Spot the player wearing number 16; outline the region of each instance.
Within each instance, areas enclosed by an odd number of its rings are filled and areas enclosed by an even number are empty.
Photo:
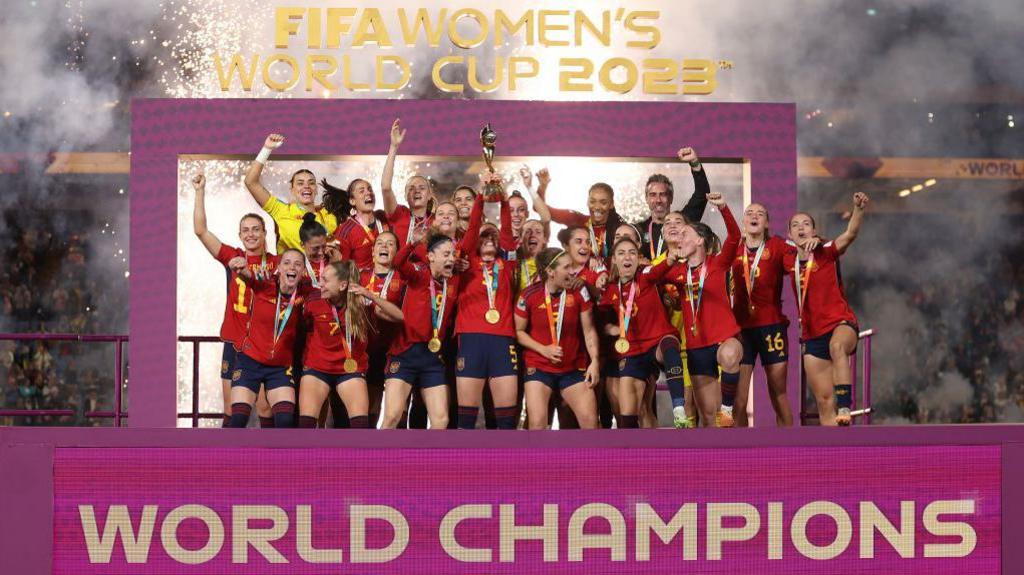
[[[245,336],[251,309],[253,293],[242,279],[227,266],[234,257],[244,257],[249,268],[256,276],[269,276],[277,268],[278,256],[266,252],[266,227],[262,217],[252,213],[244,215],[239,222],[239,238],[244,248],[233,247],[224,243],[208,229],[205,207],[205,176],[200,174],[191,179],[195,192],[194,219],[194,231],[209,253],[223,265],[227,274],[227,299],[219,338],[224,342],[221,367],[222,388],[225,414],[223,426],[227,426],[231,411],[230,397],[231,377],[236,361],[237,350]],[[257,408],[265,425],[269,422],[270,410],[265,398],[261,394]]]

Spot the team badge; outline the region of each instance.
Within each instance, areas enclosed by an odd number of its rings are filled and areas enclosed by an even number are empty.
[[[458,357],[456,366],[458,371],[463,371],[465,367],[465,358],[463,357]]]
[[[668,371],[668,375],[673,376],[677,376],[682,374],[682,368],[678,366],[677,366],[670,368]]]
[[[526,374],[531,376],[535,374],[537,370],[536,369],[536,368],[531,367],[526,369]]]
[[[626,361],[625,359],[621,359],[618,365],[618,369],[621,371],[625,369],[626,365]]]
[[[400,362],[398,361],[392,361],[389,367],[389,372],[393,374],[398,373],[398,372],[400,368]]]
[[[229,369],[229,363],[226,361],[222,361],[222,366],[221,371],[223,372],[227,372]]]
[[[234,370],[231,377],[232,381],[237,381],[241,379],[242,371],[243,370],[237,369],[239,370]]]

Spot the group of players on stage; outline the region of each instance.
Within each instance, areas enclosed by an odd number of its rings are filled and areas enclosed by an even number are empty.
[[[831,241],[818,237],[812,216],[798,212],[788,220],[788,241],[770,234],[768,210],[755,202],[744,209],[741,229],[721,195],[713,192],[695,150],[682,147],[677,157],[690,165],[696,190],[682,211],[672,211],[673,183],[662,174],[651,175],[644,190],[651,217],[635,225],[626,223],[615,210],[614,191],[604,182],[589,186],[588,214],[547,206],[549,174],[539,170],[536,191],[529,191],[534,174],[521,171],[539,219],[529,219],[527,202],[519,192],[504,193],[500,175],[482,174],[480,191],[461,185],[443,202],[428,179],[416,174],[405,185],[406,205],[399,204],[392,186],[394,163],[406,132],[395,119],[381,182],[382,211],[370,181],[355,179],[343,190],[321,179],[322,203],[315,203],[319,184],[311,170],[298,170],[290,179],[294,203],[278,201],[260,182],[262,170],[284,137],[272,133],[245,175],[245,186],[277,226],[277,255],[267,253],[265,220],[258,214],[245,214],[239,223],[240,248],[224,244],[206,228],[204,175],[195,176],[195,234],[227,271],[227,300],[222,328],[225,426],[246,427],[255,404],[262,427],[313,427],[324,424],[328,404],[335,427],[386,427],[475,428],[482,408],[488,428],[515,429],[524,421],[529,429],[546,429],[558,408],[560,428],[628,427],[657,427],[653,398],[656,381],[665,374],[675,427],[747,426],[747,393],[756,358],[761,357],[778,425],[792,425],[786,394],[788,344],[782,298],[784,276],[790,275],[798,303],[804,369],[823,425],[851,424],[851,356],[857,345],[856,317],[845,299],[838,260],[856,237],[869,198],[858,192],[846,231]],[[707,202],[718,208],[728,231],[723,242],[701,221]],[[499,226],[484,220],[486,202],[500,203]],[[561,248],[548,247],[550,221],[568,226],[557,234]]]

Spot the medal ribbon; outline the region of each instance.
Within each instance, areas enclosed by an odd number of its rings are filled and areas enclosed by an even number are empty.
[[[348,319],[348,313],[346,309],[346,321],[344,327],[344,335],[342,339],[342,343],[344,352],[344,359],[352,359],[352,336]],[[328,301],[328,305],[330,306],[335,322],[340,326],[341,324],[338,312],[335,306]]]
[[[297,289],[292,291],[287,307],[283,312],[280,308],[281,298],[281,293],[279,288],[275,304],[275,309],[274,334],[272,350],[276,349],[276,345],[286,327],[291,314],[293,310]]]
[[[758,265],[763,253],[766,241],[762,241],[756,251],[755,257],[751,266],[748,261],[748,249],[744,246],[742,256],[744,268],[744,277],[747,289],[748,304],[752,306],[752,296],[757,274]],[[751,269],[754,270],[752,274]]]
[[[433,339],[439,339],[439,334],[445,311],[447,290],[447,279],[442,280],[443,289],[440,306],[437,302],[437,295],[434,278],[431,276],[430,281],[431,310],[432,316]]]
[[[653,216],[648,226],[648,237],[650,253],[650,259],[653,261],[657,256],[661,254],[663,250],[664,241],[663,228],[662,232],[659,236],[657,245],[657,249],[655,252],[655,247],[653,239]]]
[[[592,219],[588,219],[587,226],[590,232],[590,237],[593,253],[597,255],[600,251],[601,258],[607,257],[605,239],[602,234],[600,241],[599,241],[593,225]]]
[[[485,285],[487,289],[487,293],[489,309],[492,310],[496,309],[495,306],[495,299],[498,288],[499,273],[497,269],[497,261],[495,261],[489,270],[486,263],[481,263],[483,277]]]
[[[698,323],[698,316],[700,309],[703,292],[707,271],[707,263],[706,261],[701,264],[701,272],[699,278],[699,283],[696,298],[694,298],[692,287],[692,268],[687,265],[687,290],[689,303],[693,318],[693,327],[691,331],[695,331]]]
[[[565,305],[568,298],[565,291],[562,292],[558,310],[558,317],[557,321],[554,319],[552,311],[551,295],[545,287],[545,297],[546,311],[551,339],[552,344],[559,345],[563,322]]]
[[[802,321],[804,305],[810,281],[814,260],[813,251],[806,261],[806,275],[802,277],[801,265],[799,255],[797,252],[794,274],[794,277],[798,299],[798,310],[801,321]]]
[[[635,279],[631,283],[628,298],[625,309],[623,307],[622,283],[618,282],[619,296],[618,316],[620,332],[619,338],[623,339],[627,339],[627,333],[630,325],[632,312],[636,293],[636,287],[637,283]]]
[[[320,288],[319,280],[322,276],[324,270],[325,264],[325,260],[321,259],[319,263],[319,270],[318,268],[319,275],[315,274],[311,265],[307,256],[305,263],[306,269],[312,283],[312,287],[316,288]]]

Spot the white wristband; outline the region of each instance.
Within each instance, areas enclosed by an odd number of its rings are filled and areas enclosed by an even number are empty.
[[[263,147],[256,157],[255,161],[265,165],[272,151],[272,149],[268,147]]]

